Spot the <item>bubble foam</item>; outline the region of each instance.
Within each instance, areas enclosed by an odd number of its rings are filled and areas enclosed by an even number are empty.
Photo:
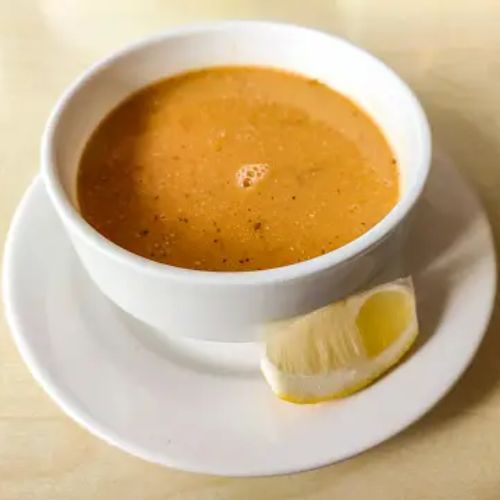
[[[256,163],[254,164],[245,164],[240,167],[236,173],[236,181],[239,187],[245,188],[252,187],[260,181],[265,177],[269,170],[269,165],[264,163]]]

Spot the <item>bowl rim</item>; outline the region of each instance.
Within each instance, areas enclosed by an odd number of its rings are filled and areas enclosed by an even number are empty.
[[[54,207],[65,224],[89,245],[108,257],[142,272],[172,279],[218,285],[255,285],[293,280],[317,273],[351,260],[365,253],[386,238],[405,218],[421,195],[429,174],[431,159],[431,136],[429,124],[422,106],[409,86],[387,65],[366,51],[336,35],[294,24],[267,21],[241,20],[227,20],[193,24],[166,30],[127,45],[88,67],[67,89],[57,101],[47,121],[41,140],[41,169],[44,183]],[[88,224],[71,202],[59,179],[56,167],[55,146],[58,126],[64,111],[86,82],[119,59],[135,51],[140,51],[152,45],[177,37],[235,29],[259,29],[293,31],[309,36],[325,37],[378,65],[406,95],[415,115],[417,128],[421,141],[421,148],[416,180],[386,216],[362,235],[348,243],[325,254],[290,265],[255,271],[211,271],[182,268],[157,262],[130,252],[109,240]]]

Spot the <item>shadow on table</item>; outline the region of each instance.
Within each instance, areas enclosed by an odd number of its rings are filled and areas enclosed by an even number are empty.
[[[470,367],[448,394],[429,414],[395,439],[401,442],[424,430],[429,431],[438,431],[440,426],[463,413],[471,410],[490,396],[492,392],[500,386],[500,302],[497,294],[494,312],[485,337]],[[467,179],[473,184],[480,182],[494,183],[500,187],[500,144],[489,140],[483,136],[477,128],[463,118],[440,107],[430,105],[427,110],[433,127],[434,142],[442,146],[462,171],[473,173],[473,178]],[[494,230],[496,247],[499,247],[500,221],[500,210],[497,199],[499,190],[492,189],[491,183],[482,190],[482,200],[487,210],[490,222]],[[491,178],[493,172],[496,178]]]

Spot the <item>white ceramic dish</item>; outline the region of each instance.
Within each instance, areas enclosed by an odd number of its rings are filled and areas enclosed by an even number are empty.
[[[48,123],[42,142],[42,173],[48,193],[84,266],[100,289],[124,310],[163,332],[207,339],[233,341],[254,340],[258,324],[303,313],[341,297],[366,284],[381,267],[388,265],[399,250],[401,230],[426,181],[430,159],[430,140],[428,124],[420,105],[409,89],[390,69],[367,53],[338,38],[300,27],[261,22],[219,22],[172,31],[127,48],[89,69],[58,102]],[[88,138],[103,117],[120,101],[132,92],[155,80],[193,68],[232,64],[273,66],[300,73],[320,80],[353,99],[370,114],[384,131],[398,159],[402,177],[402,195],[400,201],[382,221],[359,238],[344,247],[306,262],[269,270],[243,273],[220,273],[186,270],[156,263],[132,254],[108,241],[86,223],[76,209],[76,174],[80,155]]]
[[[480,343],[493,306],[496,274],[492,234],[483,210],[458,174],[442,162],[434,166],[428,188],[415,212],[415,222],[402,255],[406,258],[406,271],[414,274],[422,333],[418,344],[404,362],[375,384],[347,399],[311,406],[298,406],[275,399],[259,374],[256,347],[252,344],[217,343],[160,337],[142,323],[134,320],[102,295],[83,270],[40,181],[36,180],[25,196],[15,216],[6,244],[3,288],[7,318],[19,350],[36,379],[68,414],[102,439],[144,459],[184,470],[224,475],[264,475],[293,472],[317,467],[350,457],[385,440],[416,420],[443,396],[467,366]]]

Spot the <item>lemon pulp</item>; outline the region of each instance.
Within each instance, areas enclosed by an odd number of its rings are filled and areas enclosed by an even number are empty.
[[[372,358],[376,356],[386,349],[392,344],[411,322],[413,311],[412,297],[399,291],[393,290],[381,291],[369,297],[359,310],[356,322],[359,333],[362,339],[365,350],[368,357]]]
[[[293,402],[308,403],[345,396],[366,386],[398,362],[413,343],[418,333],[413,285],[410,278],[392,282],[332,304],[300,317],[267,325],[265,335],[265,348],[261,363],[262,372],[272,389],[279,397]]]

